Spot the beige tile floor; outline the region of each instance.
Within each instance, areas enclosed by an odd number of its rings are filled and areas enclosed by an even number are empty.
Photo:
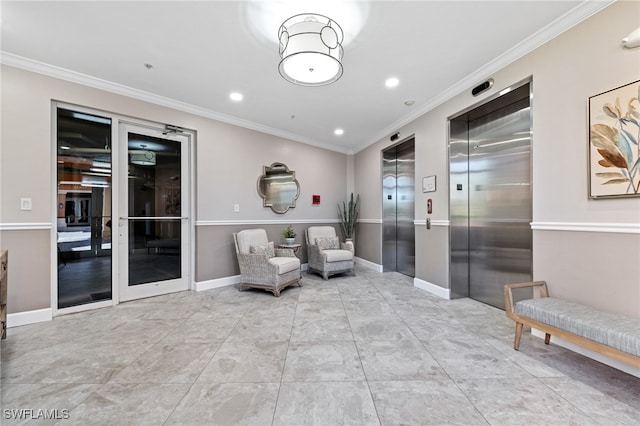
[[[451,424],[468,425],[640,425],[640,379],[526,335],[518,353],[512,349],[513,325],[500,310],[469,299],[442,300],[412,286],[412,279],[399,274],[358,269],[357,276],[336,276],[327,281],[305,273],[303,288],[287,288],[279,299],[257,289],[241,292],[232,287],[197,293],[185,292],[121,304],[115,307],[60,317],[54,321],[9,329],[7,340],[1,342],[1,424],[124,425],[435,425]],[[12,418],[20,408],[37,417],[45,409],[67,419],[26,421]]]

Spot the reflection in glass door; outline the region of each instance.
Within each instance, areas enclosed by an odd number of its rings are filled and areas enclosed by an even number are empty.
[[[121,164],[128,166],[122,168],[121,181],[119,233],[120,239],[120,300],[128,300],[188,289],[188,175],[188,158],[189,136],[179,133],[170,133],[131,124],[120,123],[120,144],[126,143],[126,149],[122,146]]]
[[[112,198],[111,118],[60,108],[56,109],[57,170],[57,264],[58,262],[57,308],[62,309],[80,305],[110,300],[112,296],[112,258],[111,254]]]

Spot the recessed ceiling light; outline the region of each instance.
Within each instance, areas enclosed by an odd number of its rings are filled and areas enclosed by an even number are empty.
[[[229,96],[230,99],[234,101],[241,101],[243,100],[243,96],[241,93],[237,92],[232,92]]]
[[[338,128],[334,130],[334,134],[339,136],[344,134],[344,130],[340,128]]]
[[[411,106],[415,104],[415,101],[411,100],[408,100],[403,103],[407,106]]]
[[[395,87],[399,84],[399,79],[394,77],[387,79],[385,82],[386,87],[390,88]]]

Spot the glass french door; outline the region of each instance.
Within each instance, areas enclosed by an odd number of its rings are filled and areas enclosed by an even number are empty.
[[[109,303],[112,299],[112,119],[93,112],[59,106],[55,110],[56,148],[56,209],[57,285],[53,306],[57,309],[75,309],[79,306]]]
[[[120,151],[119,208],[118,232],[119,238],[119,301],[125,301],[185,290],[189,288],[189,135],[120,121],[119,128]]]

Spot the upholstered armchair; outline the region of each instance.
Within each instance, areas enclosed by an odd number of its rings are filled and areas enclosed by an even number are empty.
[[[308,228],[305,232],[308,260],[308,270],[320,273],[326,281],[330,275],[345,272],[350,272],[355,274],[354,267],[354,258],[353,245],[349,243],[340,243],[336,234],[335,229],[331,226],[314,226]]]
[[[274,248],[274,243],[268,241],[265,229],[248,229],[233,234],[237,256],[241,274],[241,280],[239,287],[240,291],[250,288],[258,288],[270,291],[279,298],[281,289],[296,284],[301,287],[300,260],[294,255],[293,250]]]

